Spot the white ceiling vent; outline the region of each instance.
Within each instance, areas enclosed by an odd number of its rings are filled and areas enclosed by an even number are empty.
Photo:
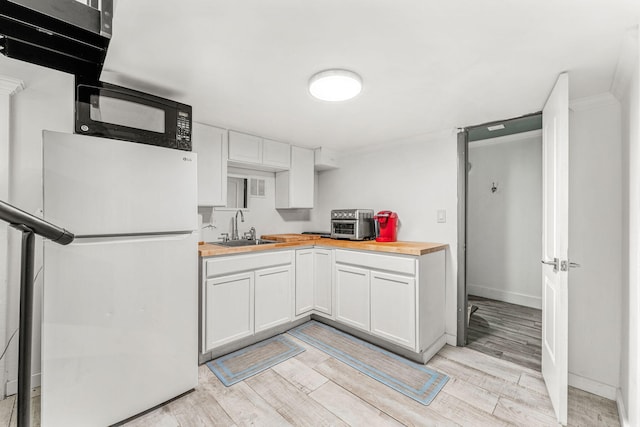
[[[252,197],[265,197],[265,180],[260,178],[250,178],[249,189],[249,195]]]

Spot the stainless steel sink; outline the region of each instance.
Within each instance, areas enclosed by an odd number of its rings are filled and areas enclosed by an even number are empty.
[[[240,239],[238,240],[231,240],[224,242],[210,242],[213,244],[229,247],[236,247],[249,246],[267,244],[276,243],[278,242],[273,240],[259,239],[252,240],[246,239]]]

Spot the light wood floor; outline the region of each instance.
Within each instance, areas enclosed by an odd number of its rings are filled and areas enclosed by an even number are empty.
[[[427,365],[449,375],[451,379],[430,405],[425,406],[387,387],[341,362],[297,339],[289,337],[307,350],[303,353],[253,377],[227,388],[204,365],[199,368],[200,384],[193,392],[124,425],[128,427],[221,426],[280,426],[287,425],[302,426],[343,425],[360,426],[401,426],[451,425],[474,426],[555,426],[553,411],[539,372],[507,361],[498,359],[468,348],[445,346]],[[569,396],[569,426],[619,426],[615,403],[570,387]],[[0,427],[15,425],[15,401],[11,398],[0,402]]]
[[[469,295],[468,300],[470,304],[477,306],[478,310],[472,314],[469,321],[468,340],[468,347],[486,354],[522,365],[541,372],[541,310],[475,296]]]

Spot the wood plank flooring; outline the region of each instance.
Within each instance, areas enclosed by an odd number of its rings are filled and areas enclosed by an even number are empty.
[[[199,384],[195,391],[125,424],[126,427],[265,426],[402,426],[456,425],[467,426],[556,426],[551,404],[538,371],[484,354],[468,348],[445,346],[427,365],[450,376],[450,380],[430,405],[425,406],[399,393],[305,343],[289,336],[307,351],[253,377],[226,388],[205,365],[199,366]],[[569,396],[569,426],[619,426],[615,403],[570,387]],[[15,425],[15,401],[13,397],[0,402],[0,427]]]
[[[479,308],[470,316],[468,334],[468,347],[477,351],[533,369],[541,372],[541,310],[475,296],[469,295],[468,299],[469,303]]]

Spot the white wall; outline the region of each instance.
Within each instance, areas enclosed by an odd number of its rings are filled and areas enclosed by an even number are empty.
[[[446,254],[446,306],[448,343],[455,345],[456,327],[457,284],[456,273],[457,229],[457,139],[454,131],[425,135],[372,148],[371,151],[355,153],[341,158],[339,169],[320,172],[318,182],[318,199],[315,211],[314,228],[328,231],[330,223],[330,210],[338,208],[355,208],[372,209],[376,212],[382,210],[391,210],[398,213],[400,222],[398,240],[436,242],[449,244]],[[446,209],[447,223],[437,223],[437,209]]]
[[[624,427],[640,425],[640,308],[640,111],[639,107],[640,99],[639,79],[640,71],[638,63],[640,45],[637,30],[628,37],[626,57],[621,58],[621,70],[628,69],[628,78],[621,77],[622,83],[614,87],[616,95],[621,102],[622,110],[622,163],[623,175],[622,186],[623,194],[622,207],[623,211],[622,232],[623,239],[622,249],[621,330],[620,386],[618,405]]]
[[[74,81],[73,76],[0,56],[0,74],[22,80],[25,86],[24,90],[13,96],[11,100],[11,121],[9,202],[30,213],[39,215],[42,204],[42,129],[47,129],[68,132],[73,132],[73,95]],[[8,265],[8,309],[6,319],[0,319],[1,327],[5,329],[7,339],[18,327],[21,234],[11,228],[9,232]],[[35,283],[33,337],[33,355],[32,372],[34,374],[33,385],[39,384],[40,360],[40,311],[42,284],[42,276],[38,275]],[[17,339],[13,339],[7,355],[7,394],[15,393],[16,387],[18,355]],[[35,272],[39,271],[42,265],[42,241],[37,237],[36,242]]]
[[[469,161],[472,165],[468,178],[467,223],[467,289],[469,294],[541,309],[541,270],[540,266],[542,219],[542,143],[541,130],[469,143]],[[490,191],[494,182],[497,188],[495,192]]]
[[[241,222],[238,214],[238,230],[240,236],[251,227],[255,227],[257,236],[267,234],[300,233],[304,231],[318,231],[312,229],[312,219],[315,213],[309,209],[275,209],[275,173],[237,168],[229,168],[229,174],[239,175],[249,177],[253,176],[265,179],[265,198],[248,196],[248,208],[243,210],[245,222]],[[238,209],[199,207],[199,213],[202,220],[200,236],[200,241],[216,242],[222,233],[232,233],[232,221]],[[317,198],[317,175],[315,197]],[[216,228],[206,227],[212,223]]]
[[[569,384],[614,400],[619,383],[620,331],[621,324],[620,315],[622,269],[622,191],[620,115],[620,105],[613,95],[607,93],[599,96],[571,101],[569,164],[569,259],[580,264],[580,268],[571,269],[569,273]]]
[[[23,89],[23,82],[6,76],[0,75],[0,200],[5,201],[9,200],[10,169],[9,164],[11,135],[10,131],[11,127],[11,97]],[[7,335],[5,327],[8,311],[8,270],[7,268],[9,240],[9,225],[5,223],[0,223],[0,345],[4,348],[6,342],[12,337]],[[5,363],[5,358],[0,359],[0,384],[4,385],[6,376]],[[5,398],[5,391],[4,387],[0,387],[0,399]]]

